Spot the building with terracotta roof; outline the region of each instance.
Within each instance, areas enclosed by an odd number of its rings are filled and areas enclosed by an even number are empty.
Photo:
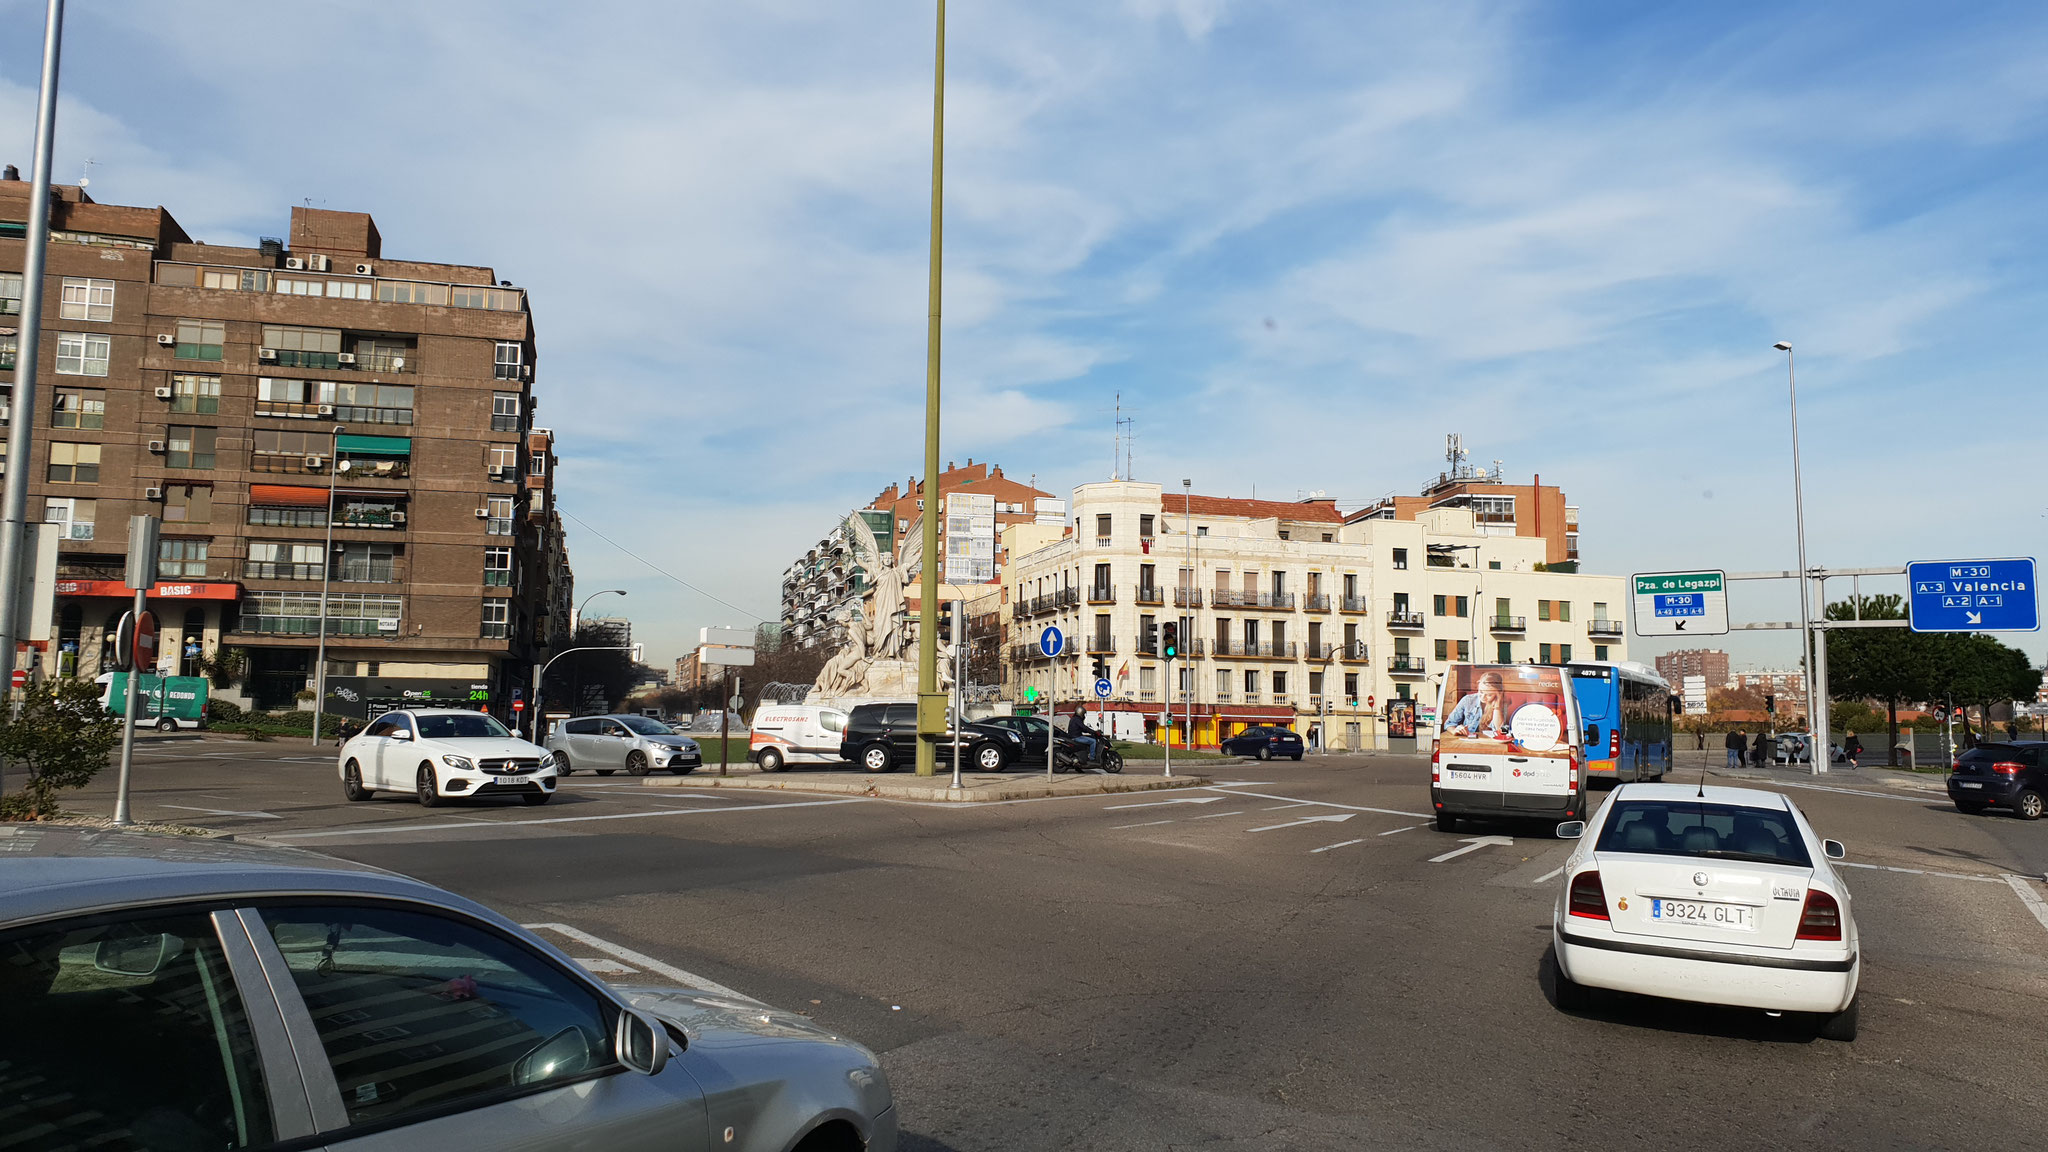
[[[1165,706],[1172,705],[1175,744],[1191,742],[1205,747],[1250,725],[1272,724],[1311,734],[1324,748],[1386,747],[1388,702],[1407,698],[1433,706],[1443,666],[1452,661],[1561,663],[1577,659],[1625,660],[1624,578],[1548,570],[1548,540],[1484,532],[1468,507],[1429,508],[1407,519],[1346,517],[1328,498],[1281,501],[1202,496],[1129,480],[1078,486],[1064,533],[1054,537],[1035,524],[1005,531],[1013,555],[1003,581],[1005,689],[1014,700],[1033,687],[1060,707],[1093,700],[1097,676],[1111,680],[1108,709],[1141,713],[1157,739]],[[1057,660],[1043,657],[1038,642],[1048,625],[1060,628],[1067,645]],[[1169,672],[1161,647],[1163,625],[1178,628],[1180,655]]]

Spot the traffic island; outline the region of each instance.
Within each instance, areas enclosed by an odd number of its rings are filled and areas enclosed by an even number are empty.
[[[991,802],[1069,796],[1101,795],[1208,786],[1213,776],[1176,774],[1170,778],[1156,773],[1060,773],[1048,779],[1043,770],[1035,774],[1022,769],[1001,773],[962,773],[962,787],[953,789],[950,771],[923,778],[909,772],[878,774],[832,770],[764,772],[752,765],[732,767],[723,778],[711,765],[684,776],[647,777],[641,781],[644,786],[662,788],[729,788],[851,795],[930,802]]]

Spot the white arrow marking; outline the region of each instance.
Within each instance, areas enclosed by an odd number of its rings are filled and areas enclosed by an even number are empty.
[[[276,820],[284,817],[265,812],[255,811],[226,810],[173,804],[160,804],[161,807],[226,816],[236,816]]]
[[[1439,863],[1477,850],[1483,847],[1496,845],[1505,846],[1514,844],[1512,838],[1501,836],[1483,836],[1464,840],[1465,847],[1456,849],[1431,859],[1429,863]]]
[[[1310,850],[1310,854],[1317,854],[1335,849],[1354,845],[1366,842],[1361,839],[1355,839],[1324,846]]]
[[[1218,802],[1224,798],[1220,796],[1193,798],[1180,798],[1161,801],[1126,805],[1109,806],[1101,810],[1107,811],[1144,808],[1174,804],[1204,804]]]
[[[1340,814],[1311,816],[1293,822],[1262,827],[1248,830],[1250,832],[1261,832],[1305,825],[1319,822],[1328,823],[1347,821],[1355,816],[1355,812]]]
[[[1966,612],[1966,622],[1975,625],[1979,625],[1983,622],[1981,613],[1973,612]]]

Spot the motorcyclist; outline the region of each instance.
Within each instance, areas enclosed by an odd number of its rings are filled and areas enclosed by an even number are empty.
[[[1078,709],[1070,715],[1065,735],[1069,739],[1083,745],[1086,751],[1085,762],[1092,765],[1100,760],[1100,735],[1086,724],[1083,712]]]

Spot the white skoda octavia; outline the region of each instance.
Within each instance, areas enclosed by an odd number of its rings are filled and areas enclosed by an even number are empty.
[[[338,764],[345,796],[352,801],[368,800],[376,791],[413,792],[423,807],[435,807],[455,796],[517,795],[528,805],[545,804],[555,792],[558,774],[553,754],[514,735],[486,713],[441,709],[409,709],[385,713],[342,746]]]
[[[1777,793],[1753,789],[1631,783],[1617,788],[1589,824],[1560,824],[1559,835],[1581,840],[1564,867],[1553,923],[1558,1006],[1568,1010],[1585,1006],[1592,987],[1701,1003],[1814,1014],[1822,1037],[1847,1041],[1856,1038],[1859,943],[1848,890],[1829,862],[1845,855],[1841,843],[1818,839],[1798,807]]]

